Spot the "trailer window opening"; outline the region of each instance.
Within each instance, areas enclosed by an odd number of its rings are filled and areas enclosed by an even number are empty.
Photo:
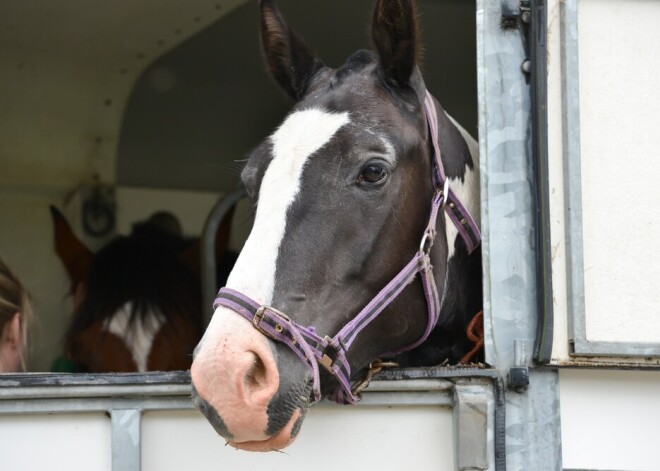
[[[132,84],[122,84],[123,95],[100,92],[100,83],[68,89],[67,94],[88,90],[78,100],[98,105],[96,116],[112,116],[116,124],[108,122],[106,131],[82,137],[91,147],[89,153],[74,158],[56,157],[71,167],[79,166],[80,183],[41,188],[36,200],[31,194],[39,184],[27,181],[16,197],[16,206],[40,213],[24,223],[39,228],[30,241],[48,261],[46,270],[18,270],[29,285],[47,286],[33,292],[36,321],[32,338],[28,371],[50,371],[71,366],[54,360],[63,357],[67,326],[81,290],[71,289],[64,265],[55,257],[48,207],[51,203],[62,211],[74,234],[94,254],[117,234],[129,234],[135,224],[168,213],[177,217],[180,230],[189,241],[199,236],[209,211],[222,195],[227,195],[239,184],[244,155],[279,123],[291,105],[264,70],[254,25],[256,10],[246,3],[219,14],[217,19],[204,24],[196,34],[178,33],[173,40],[158,39],[151,49],[132,55],[125,65],[111,64],[119,82],[134,77]],[[428,87],[448,111],[470,134],[477,137],[476,38],[473,2],[418,2],[425,55],[420,65]],[[328,6],[305,5],[283,0],[282,5],[289,19],[330,66],[338,66],[359,47],[372,47],[365,27],[369,22],[369,7],[358,8],[348,0]],[[237,254],[250,231],[252,218],[250,202],[243,199],[236,208],[227,248]],[[87,70],[88,81],[109,74],[99,54],[92,60],[81,52],[70,72]],[[9,257],[15,266],[32,265],[29,253]],[[42,91],[41,81],[53,80],[45,71],[30,86]],[[342,25],[343,34],[328,42],[336,25]],[[63,34],[58,40],[64,43],[73,39]],[[135,48],[145,38],[135,37]],[[118,46],[98,43],[97,48]],[[88,158],[92,166],[79,165]],[[163,222],[168,228],[177,223]]]

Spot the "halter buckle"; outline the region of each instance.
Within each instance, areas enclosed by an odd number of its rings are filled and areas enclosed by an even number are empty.
[[[274,336],[263,328],[261,324],[266,316],[266,310],[268,310],[284,321],[284,323],[290,323],[291,321],[289,317],[283,313],[271,307],[265,306],[261,306],[256,311],[252,320],[253,327],[258,331],[264,335],[270,338],[274,338]]]
[[[336,355],[334,359],[326,353],[329,347],[336,351],[331,344],[332,340],[329,336],[325,336],[324,339],[328,345],[324,349],[320,358],[316,361],[330,373],[334,375],[334,371],[333,371],[332,367],[336,359]]]

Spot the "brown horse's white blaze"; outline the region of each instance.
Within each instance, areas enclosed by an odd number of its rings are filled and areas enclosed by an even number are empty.
[[[296,426],[302,415],[300,410],[294,409],[283,427],[270,433],[268,408],[280,387],[277,360],[270,341],[242,317],[230,309],[219,306],[197,350],[191,373],[194,386],[205,407],[212,407],[219,417],[216,426],[234,447],[251,450],[267,450],[283,448],[295,438]],[[287,212],[299,193],[304,167],[310,158],[323,158],[322,149],[349,120],[348,113],[332,113],[313,108],[292,113],[270,139],[272,157],[259,190],[259,202],[252,231],[227,282],[227,287],[246,294],[262,305],[271,305],[276,277],[276,264],[281,244],[286,232]]]

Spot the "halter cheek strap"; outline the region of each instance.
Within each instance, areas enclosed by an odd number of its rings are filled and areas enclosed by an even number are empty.
[[[441,304],[439,298],[429,255],[436,233],[436,221],[442,207],[456,226],[470,253],[480,243],[480,234],[475,222],[450,188],[441,162],[438,142],[436,109],[431,95],[426,91],[425,110],[433,147],[435,192],[433,196],[428,224],[422,236],[419,250],[408,264],[348,323],[333,337],[319,335],[313,326],[303,326],[293,321],[283,313],[269,306],[262,306],[243,294],[228,288],[221,288],[214,303],[214,309],[221,306],[231,309],[249,320],[258,331],[270,338],[286,345],[310,368],[313,380],[313,403],[321,399],[319,364],[337,379],[338,385],[328,399],[340,403],[357,403],[361,397],[351,386],[351,368],[346,355],[352,344],[362,330],[381,314],[384,309],[420,274],[428,309],[428,322],[424,333],[415,343],[387,354],[396,354],[414,348],[423,343],[437,324]]]
[[[465,244],[468,254],[472,253],[479,245],[481,241],[481,235],[476,222],[469,212],[463,205],[453,190],[449,187],[445,209],[446,213],[457,229]],[[448,187],[448,182],[441,159],[441,154],[439,145],[437,112],[433,97],[427,90],[424,106],[433,148],[434,168],[436,187]]]

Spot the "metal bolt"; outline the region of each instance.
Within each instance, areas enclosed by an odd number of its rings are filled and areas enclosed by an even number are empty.
[[[531,72],[531,62],[530,60],[526,60],[522,62],[521,68],[522,72],[526,74],[530,74]]]
[[[529,24],[531,20],[531,13],[528,11],[524,11],[523,13],[522,11],[521,18],[522,22],[526,24]]]

